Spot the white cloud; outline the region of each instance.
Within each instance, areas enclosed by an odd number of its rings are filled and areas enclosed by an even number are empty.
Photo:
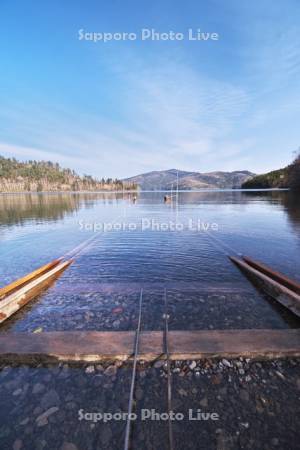
[[[110,71],[118,70],[118,110],[122,118],[109,118],[101,104],[97,113],[92,115],[84,110],[79,111],[68,109],[59,105],[31,105],[27,108],[11,108],[8,112],[0,108],[0,114],[12,132],[5,135],[0,146],[0,152],[5,155],[19,157],[25,159],[49,159],[75,169],[82,173],[90,173],[97,176],[126,177],[142,172],[176,167],[181,169],[202,171],[247,169],[256,170],[264,164],[255,155],[265,141],[259,134],[261,126],[275,113],[268,110],[268,105],[264,105],[259,102],[255,93],[247,88],[207,77],[178,62],[164,61],[164,65],[158,64],[152,67],[136,63],[140,68],[139,72],[121,70],[112,63]]]

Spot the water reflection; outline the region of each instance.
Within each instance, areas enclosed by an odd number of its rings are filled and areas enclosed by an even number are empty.
[[[123,200],[130,200],[132,195],[129,193],[88,193],[84,194],[70,193],[39,193],[35,194],[4,194],[0,195],[0,224],[5,226],[18,225],[22,225],[28,220],[39,222],[40,220],[51,221],[55,221],[62,220],[66,215],[71,215],[82,208],[90,209],[94,207],[96,203],[100,200],[105,204]]]
[[[272,204],[277,204],[283,207],[282,209],[286,214],[289,221],[293,228],[293,232],[294,230],[300,238],[300,201],[299,194],[287,191],[268,191],[270,192],[262,191],[245,191],[241,193],[244,198],[246,202],[263,201]]]

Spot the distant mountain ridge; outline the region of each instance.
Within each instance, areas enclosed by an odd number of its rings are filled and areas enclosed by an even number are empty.
[[[244,170],[240,171],[227,172],[219,171],[206,173],[182,171],[175,169],[168,169],[170,170],[154,171],[145,173],[122,180],[127,183],[133,183],[139,186],[140,190],[168,190],[175,189],[177,185],[177,172],[178,174],[178,188],[182,190],[212,189],[241,188],[241,185],[256,175],[249,171]]]

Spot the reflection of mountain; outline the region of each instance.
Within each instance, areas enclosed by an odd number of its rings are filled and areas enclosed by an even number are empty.
[[[91,209],[96,201],[100,199],[109,202],[124,198],[129,198],[129,193],[122,194],[122,193],[85,194],[59,193],[48,194],[44,193],[42,194],[4,194],[0,195],[0,225],[7,225],[22,224],[27,220],[32,220],[36,221],[45,220],[51,220],[55,221],[63,218],[67,215],[71,214],[75,211],[77,211],[82,207]]]
[[[13,195],[0,195],[0,223],[6,225],[21,224],[26,220],[41,220],[39,219],[53,220],[62,219],[66,214],[71,213],[79,208],[79,195],[51,194],[15,194]]]

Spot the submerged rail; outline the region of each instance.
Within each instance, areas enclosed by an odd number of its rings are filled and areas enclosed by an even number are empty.
[[[137,328],[135,333],[134,350],[134,355],[132,375],[131,381],[129,401],[128,408],[128,413],[126,425],[125,434],[124,450],[128,450],[130,445],[131,423],[131,418],[133,407],[134,392],[135,388],[136,374],[137,360],[139,349],[139,342],[141,327],[142,304],[143,296],[143,289],[141,289],[140,295],[139,306],[138,321]]]
[[[165,288],[164,293],[165,316],[164,341],[164,352],[166,356],[167,370],[167,392],[168,414],[168,430],[169,446],[170,450],[173,450],[173,433],[171,417],[172,407],[172,396],[171,373],[171,368],[169,348],[169,328],[168,324],[169,320],[168,306],[167,295],[167,291]]]

